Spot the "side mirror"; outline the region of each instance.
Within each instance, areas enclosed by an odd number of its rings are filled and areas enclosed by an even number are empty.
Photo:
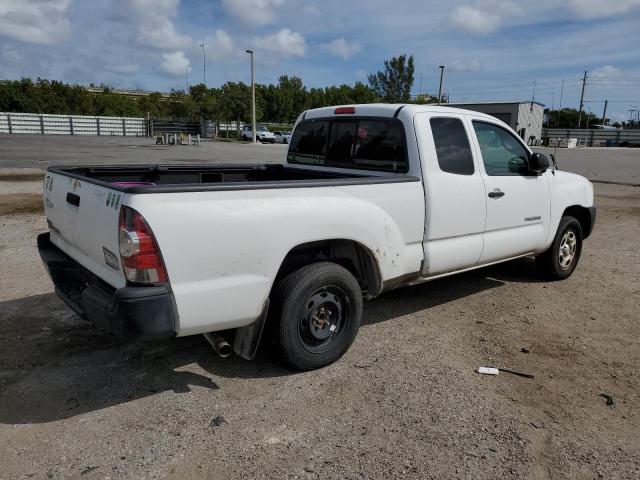
[[[546,155],[541,153],[535,152],[530,156],[529,162],[530,172],[536,175],[539,175],[543,173],[549,168],[550,164],[549,160]]]

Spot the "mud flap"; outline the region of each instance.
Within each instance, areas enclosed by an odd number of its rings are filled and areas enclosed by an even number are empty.
[[[260,315],[255,322],[247,326],[236,329],[233,347],[235,353],[239,356],[247,360],[252,360],[255,356],[266,321],[269,304],[269,299],[267,299]]]

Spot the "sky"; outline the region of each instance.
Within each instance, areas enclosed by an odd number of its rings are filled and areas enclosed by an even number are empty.
[[[457,102],[529,100],[533,97],[550,107],[559,105],[578,108],[583,71],[588,70],[584,108],[601,116],[605,98],[610,101],[607,116],[615,120],[629,119],[629,110],[640,105],[640,0],[395,0],[157,0],[0,0],[0,78],[40,77],[81,84],[106,84],[112,87],[167,91],[203,81],[203,54],[201,44],[205,44],[206,84],[217,87],[227,81],[250,81],[248,48],[255,50],[256,82],[275,83],[281,74],[300,76],[309,88],[367,80],[367,74],[382,68],[384,59],[403,53],[414,55],[416,74],[413,93],[438,93],[439,65],[445,65],[444,92]]]

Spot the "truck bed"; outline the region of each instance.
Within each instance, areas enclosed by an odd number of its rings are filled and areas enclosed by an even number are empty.
[[[331,172],[308,169],[293,168],[276,164],[260,165],[153,165],[50,167],[48,171],[99,185],[127,193],[162,193],[186,191],[196,191],[298,187],[384,183],[408,181],[417,181],[418,179],[407,175],[367,173],[357,174],[345,172]]]

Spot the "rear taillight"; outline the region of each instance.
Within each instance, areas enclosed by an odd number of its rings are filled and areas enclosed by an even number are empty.
[[[122,206],[120,211],[119,230],[119,250],[124,271],[128,281],[136,283],[162,283],[167,282],[166,270],[156,241],[150,228],[142,216],[136,211],[130,207]]]

